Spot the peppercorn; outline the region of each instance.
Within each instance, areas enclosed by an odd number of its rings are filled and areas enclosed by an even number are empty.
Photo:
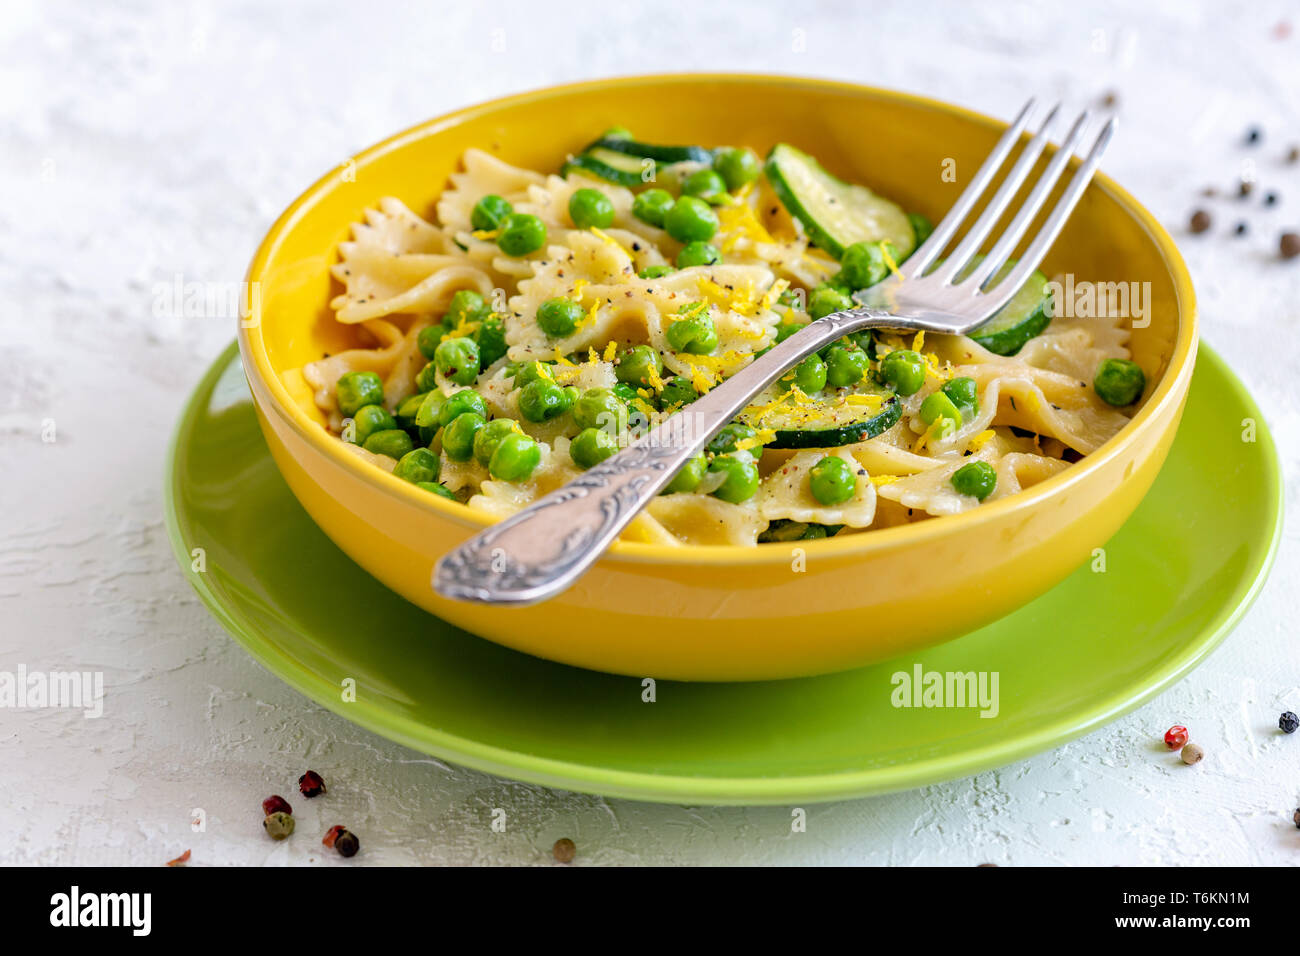
[[[1247,144],[1252,145],[1258,144],[1262,139],[1263,134],[1261,129],[1256,126],[1248,129],[1246,137]]]
[[[1118,93],[1114,90],[1109,90],[1104,94],[1102,101],[1103,106],[1110,108],[1116,106],[1118,102]]]
[[[1209,213],[1202,209],[1198,209],[1192,214],[1190,222],[1190,228],[1193,233],[1202,233],[1208,230],[1212,224],[1212,220]]]
[[[1300,145],[1292,145],[1287,154],[1287,161],[1290,163],[1300,162]]]
[[[1282,713],[1279,718],[1279,727],[1285,734],[1291,734],[1300,728],[1300,718],[1293,712],[1288,711]]]
[[[335,825],[329,829],[322,840],[322,844],[329,848],[334,848],[338,836],[347,830],[341,825]]]
[[[1239,221],[1234,228],[1234,234],[1240,236],[1246,234],[1248,227],[1246,221]]]
[[[1189,743],[1181,749],[1180,755],[1183,762],[1188,765],[1193,765],[1200,762],[1204,757],[1204,749],[1193,743]]]
[[[1292,232],[1282,234],[1280,238],[1279,247],[1281,257],[1285,259],[1290,259],[1300,256],[1300,234]]]
[[[1297,808],[1293,815],[1293,821],[1298,829],[1300,829],[1300,808]]]
[[[1264,199],[1264,204],[1267,206],[1273,206],[1277,204],[1279,196],[1275,191],[1266,192]]]
[[[337,837],[335,841],[334,847],[339,854],[346,858],[350,858],[356,855],[359,850],[359,839],[350,831],[344,829]]]
[[[554,859],[558,862],[566,864],[572,862],[576,855],[576,845],[570,838],[561,838],[554,843],[552,852]]]
[[[291,814],[281,811],[277,811],[266,816],[263,825],[267,833],[273,840],[280,841],[285,839],[294,832],[295,820]]]
[[[264,814],[268,816],[277,812],[282,812],[286,814],[292,814],[292,809],[289,803],[282,797],[278,795],[274,795],[262,801],[262,807]]]
[[[1248,180],[1244,180],[1240,182],[1239,189],[1239,195],[1242,197],[1247,197],[1253,192],[1254,184]]]
[[[1181,748],[1187,743],[1189,736],[1187,728],[1181,725],[1175,725],[1170,727],[1164,736],[1164,740],[1167,747],[1171,750],[1176,750]]]
[[[1213,186],[1207,186],[1201,190],[1201,195],[1205,197],[1215,197],[1219,195],[1219,190]]]
[[[320,775],[314,771],[308,769],[299,779],[299,787],[302,794],[308,798],[312,798],[318,795],[326,792],[326,787],[324,782]]]

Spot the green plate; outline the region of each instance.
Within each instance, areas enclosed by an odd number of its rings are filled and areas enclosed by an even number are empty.
[[[484,771],[570,790],[687,804],[806,803],[914,787],[1003,765],[1090,731],[1146,701],[1188,673],[1225,637],[1260,589],[1281,530],[1280,472],[1275,449],[1257,406],[1219,358],[1202,347],[1181,431],[1150,495],[1106,548],[1104,574],[1085,566],[1048,594],[990,626],[922,654],[838,675],[751,684],[657,684],[655,703],[643,702],[641,681],[569,668],[510,651],[444,624],[385,589],[336,548],[298,505],[268,455],[233,345],[204,377],[179,423],[167,468],[167,523],[179,563],[208,607],[237,640],[268,669],[309,697],[357,724],[418,750]],[[990,719],[971,709],[894,708],[892,676],[918,664],[927,671],[998,672],[1000,711]],[[339,688],[346,677],[357,680],[357,701],[344,703]],[[1257,421],[1256,441],[1243,442],[1243,418]],[[205,571],[193,572],[195,548],[203,548]]]

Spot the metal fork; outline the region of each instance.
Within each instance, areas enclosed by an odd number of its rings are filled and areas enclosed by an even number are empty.
[[[1008,274],[989,289],[985,287],[1009,258],[1049,196],[1084,134],[1089,114],[1081,114],[1013,219],[985,257],[970,268],[970,263],[1012,201],[1045,148],[1058,108],[1052,108],[980,215],[950,253],[930,271],[1018,143],[1035,105],[1029,100],[932,235],[899,266],[897,274],[857,295],[860,305],[814,321],[624,449],[519,512],[485,530],[438,561],[431,580],[436,592],[450,598],[503,606],[522,606],[547,599],[570,587],[717,432],[747,406],[757,394],[812,353],[850,333],[870,327],[964,335],[976,329],[1008,301],[1040,263],[1090,181],[1115,128],[1114,117],[1107,122],[1039,230]]]

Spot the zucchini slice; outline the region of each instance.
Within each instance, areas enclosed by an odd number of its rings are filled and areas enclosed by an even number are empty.
[[[901,260],[911,254],[916,244],[916,232],[906,213],[897,205],[863,186],[845,183],[825,171],[814,158],[787,144],[779,143],[769,152],[765,168],[766,174],[778,197],[789,213],[801,222],[814,242],[839,260],[849,245],[861,241],[876,242],[888,240],[897,248]]]
[[[776,405],[772,404],[785,388],[778,382],[760,395],[750,407],[737,416],[737,420],[754,428],[776,431],[776,438],[764,446],[773,449],[830,448],[863,441],[877,436],[896,424],[901,417],[902,405],[893,390],[865,380],[851,388],[825,389],[810,401],[798,402],[788,399]]]
[[[1044,274],[1036,269],[1010,300],[986,323],[969,336],[990,352],[1005,356],[1014,355],[1032,338],[1042,333],[1050,323],[1051,296],[1047,288],[1048,280]],[[1016,260],[1009,260],[994,276],[993,285],[1001,281],[1016,264]],[[962,274],[968,274],[983,257],[977,255]]]
[[[657,163],[670,164],[687,161],[712,165],[713,155],[711,151],[703,147],[691,145],[683,146],[670,146],[650,144],[630,139],[617,137],[600,138],[588,146],[586,152],[590,153],[593,149],[605,149],[645,159],[654,159]]]
[[[644,185],[643,172],[646,168],[646,158],[602,147],[596,147],[570,158],[561,170],[561,175],[566,177],[571,170],[578,169],[612,183],[631,188]]]

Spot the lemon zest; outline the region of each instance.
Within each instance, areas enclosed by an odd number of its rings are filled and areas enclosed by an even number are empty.
[[[660,376],[657,368],[653,365],[650,365],[647,376],[649,385],[654,389],[655,393],[659,393],[664,390],[665,384]]]
[[[756,434],[750,437],[736,442],[734,447],[738,450],[748,450],[763,446],[777,438],[775,430],[764,428],[756,430]]]
[[[973,436],[968,443],[968,449],[972,451],[977,451],[983,447],[994,438],[996,433],[991,429],[987,429]]]
[[[893,475],[876,475],[869,477],[870,482],[877,487],[895,482],[901,480],[901,476]]]
[[[494,240],[500,235],[500,229],[495,230],[475,230],[471,232],[473,238],[481,240]]]
[[[881,252],[887,266],[891,272],[900,282],[904,281],[904,277],[901,273],[896,262],[890,253],[884,240],[880,244]]]
[[[606,346],[603,355],[603,360],[610,363],[616,357],[618,344],[616,341],[610,340]]]

